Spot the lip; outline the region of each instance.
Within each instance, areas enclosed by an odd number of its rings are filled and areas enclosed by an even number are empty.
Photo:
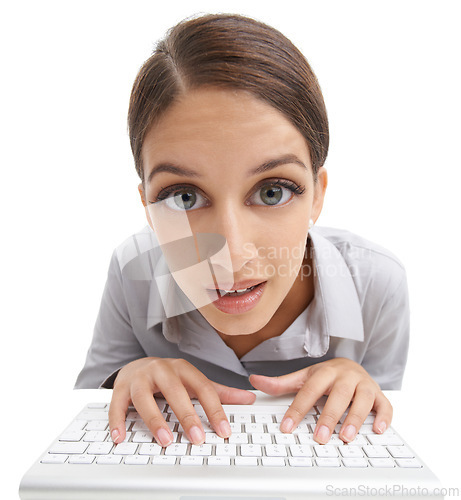
[[[207,291],[211,300],[213,305],[219,310],[228,314],[242,314],[254,308],[258,303],[264,291],[267,281],[255,285],[249,285],[256,287],[252,290],[242,295],[234,297],[228,295],[220,296],[216,300],[211,294],[212,290],[208,289]],[[249,286],[242,287],[233,289],[237,289],[248,288]]]
[[[260,284],[266,281],[262,279],[256,280],[251,280],[242,281],[230,284],[231,283],[218,283],[221,285],[220,288],[222,290],[232,291],[245,289]],[[204,286],[208,290],[216,290],[215,284]]]

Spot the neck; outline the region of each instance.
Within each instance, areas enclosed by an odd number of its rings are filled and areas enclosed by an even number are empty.
[[[305,309],[314,297],[314,283],[313,262],[310,253],[310,244],[308,244],[306,255],[299,273],[289,292],[275,313],[266,325],[258,331],[251,334],[241,335],[227,335],[221,332],[217,331],[227,346],[234,350],[239,359],[259,344],[268,339],[281,335]],[[310,272],[306,273],[307,277],[302,273],[303,267],[306,269],[305,265]]]

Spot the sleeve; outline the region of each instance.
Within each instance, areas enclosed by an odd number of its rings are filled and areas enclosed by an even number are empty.
[[[401,389],[402,382],[407,359],[409,344],[410,316],[408,289],[406,275],[405,273],[396,289],[383,304],[377,317],[371,338],[363,360],[361,364],[380,386],[382,390],[397,390]]]
[[[116,251],[114,251],[109,267],[107,279],[103,293],[99,313],[95,325],[92,341],[88,351],[85,363],[76,381],[74,389],[97,388],[111,388],[119,369],[131,361],[147,356],[135,336],[131,324],[124,292],[121,273]]]

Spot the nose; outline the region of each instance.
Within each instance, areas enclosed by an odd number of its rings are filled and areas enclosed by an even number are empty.
[[[256,244],[257,228],[252,220],[251,214],[243,207],[232,207],[228,205],[224,206],[216,210],[212,217],[212,221],[207,232],[217,233],[225,238],[225,242],[224,246],[220,251],[209,257],[213,265],[215,272],[219,272],[219,267],[236,275],[253,260],[257,257],[258,253]]]

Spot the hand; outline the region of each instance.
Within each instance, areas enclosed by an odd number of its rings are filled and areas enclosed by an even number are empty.
[[[321,396],[328,395],[327,401],[315,427],[314,440],[323,445],[328,442],[336,425],[351,401],[351,406],[339,433],[340,438],[346,442],[352,441],[371,410],[375,410],[376,414],[373,425],[373,431],[377,433],[383,433],[391,423],[393,411],[391,404],[381,391],[379,386],[370,376],[365,369],[355,362],[345,358],[335,358],[280,377],[268,377],[260,375],[250,375],[250,383],[257,389],[272,395],[279,395],[296,392],[297,394],[284,416],[281,423],[281,431],[288,433],[295,429],[306,414]]]
[[[225,386],[211,381],[190,363],[182,359],[169,359],[149,357],[133,361],[122,368],[115,379],[113,393],[109,411],[109,424],[112,440],[116,443],[121,443],[126,437],[125,420],[127,408],[132,403],[160,445],[166,447],[173,441],[173,436],[153,397],[154,394],[161,393],[167,401],[193,444],[201,444],[206,440],[203,427],[190,399],[191,397],[198,398],[212,426],[218,435],[225,438],[231,434],[230,426],[221,404],[252,404],[256,395],[247,391]]]

